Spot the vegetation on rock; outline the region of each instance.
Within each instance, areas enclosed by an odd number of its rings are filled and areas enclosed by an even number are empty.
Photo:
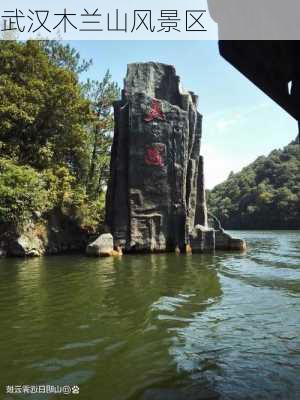
[[[91,62],[82,60],[77,52],[69,46],[53,41],[29,41],[25,42],[9,41],[1,41],[0,46],[0,224],[25,225],[33,214],[42,214],[56,209],[76,220],[82,226],[96,231],[103,220],[105,191],[113,125],[112,104],[119,96],[119,88],[112,80],[108,71],[102,81],[80,82],[80,72],[86,71]]]

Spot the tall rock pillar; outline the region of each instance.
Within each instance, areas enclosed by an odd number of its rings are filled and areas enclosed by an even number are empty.
[[[179,79],[173,66],[150,62],[129,64],[121,100],[115,103],[115,128],[111,161],[111,169],[106,202],[106,222],[113,235],[116,246],[120,246],[126,251],[154,252],[159,251],[172,251],[177,247],[183,250],[189,243],[189,236],[194,227],[195,223],[205,225],[207,220],[203,178],[203,161],[200,157],[200,148],[202,128],[202,117],[197,110],[197,96],[181,88]]]

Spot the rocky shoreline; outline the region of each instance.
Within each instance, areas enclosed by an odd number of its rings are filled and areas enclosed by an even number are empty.
[[[65,231],[59,230],[57,226],[53,226],[47,231],[44,225],[39,224],[38,226],[31,223],[26,228],[22,234],[14,234],[10,233],[10,238],[4,240],[3,236],[0,241],[0,257],[37,257],[64,254],[80,253],[92,257],[99,257],[122,256],[123,252],[120,246],[115,246],[112,234],[103,234],[93,240],[94,235],[90,235],[86,232],[77,232],[76,236],[72,236],[71,230]],[[240,251],[242,252],[246,250],[246,244],[243,240],[231,237],[229,234],[223,231],[211,229],[208,236],[208,231],[203,231],[200,226],[197,229],[197,236],[190,240],[192,244],[187,246],[183,252],[178,248],[174,250],[169,249],[164,251],[153,251],[153,253],[160,253],[173,252],[186,254],[212,252],[216,250],[229,251]],[[140,253],[150,253],[145,251],[140,251]],[[43,233],[40,232],[43,225]],[[130,253],[125,251],[125,254]]]
[[[75,221],[57,211],[53,212],[43,216],[35,215],[22,228],[7,224],[0,227],[0,256],[35,257],[46,255],[53,255],[65,253],[78,252],[84,253],[87,245],[91,240],[93,236],[90,232],[79,227]]]

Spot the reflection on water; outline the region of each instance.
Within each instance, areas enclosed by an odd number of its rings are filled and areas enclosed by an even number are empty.
[[[44,395],[5,395],[5,385],[38,384],[80,384],[80,399],[128,400],[269,399],[297,399],[300,391],[299,373],[300,361],[299,324],[299,278],[300,232],[244,232],[238,234],[248,241],[249,250],[246,254],[218,253],[211,255],[178,256],[174,255],[128,256],[118,259],[92,259],[76,256],[54,257],[28,260],[0,259],[0,370],[1,396],[6,399],[25,398],[44,399],[53,397]]]

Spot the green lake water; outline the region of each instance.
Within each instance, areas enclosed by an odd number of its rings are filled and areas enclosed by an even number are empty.
[[[126,256],[121,258],[95,259],[77,255],[48,257],[36,259],[0,259],[0,399],[42,399],[127,400],[274,399],[300,399],[300,232],[262,232],[239,232],[234,235],[248,240],[248,250],[246,254],[218,252],[214,255],[178,255],[173,254]],[[7,394],[5,385],[78,385],[81,393],[69,395],[23,394]]]

